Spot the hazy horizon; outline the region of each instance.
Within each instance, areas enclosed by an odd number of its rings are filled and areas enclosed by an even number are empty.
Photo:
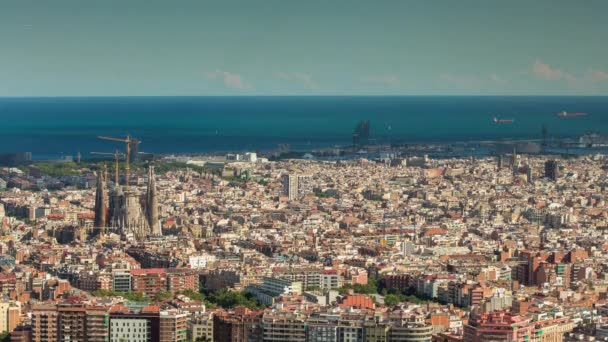
[[[608,97],[608,95],[553,95],[549,94],[545,95],[512,95],[490,94],[477,95],[459,94],[440,94],[418,95],[409,95],[405,94],[401,95],[385,94],[387,95],[373,94],[362,94],[352,95],[346,94],[342,95],[326,94],[304,94],[292,95],[288,94],[284,95],[230,95],[225,95],[47,95],[49,96],[32,95],[0,96],[0,99],[16,99],[39,98],[46,98],[50,99],[55,98],[61,99],[70,98],[186,98],[190,97],[195,98],[205,97],[214,98],[253,98],[257,97],[262,98],[271,98],[323,97],[349,98],[350,97],[391,97],[395,98],[420,97],[472,97],[489,98],[493,97],[500,98],[524,98],[528,97],[551,98],[603,98]]]

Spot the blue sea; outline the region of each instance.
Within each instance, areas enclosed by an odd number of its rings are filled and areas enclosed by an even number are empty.
[[[280,144],[289,144],[293,150],[310,150],[315,148],[350,144],[353,130],[359,120],[370,120],[372,138],[379,142],[413,143],[513,139],[540,139],[542,126],[547,125],[549,138],[576,137],[588,131],[596,131],[608,135],[608,97],[501,97],[495,96],[473,97],[326,97],[83,97],[49,98],[0,98],[0,152],[32,151],[35,156],[81,153],[86,156],[89,151],[110,151],[122,145],[97,139],[97,135],[123,136],[129,134],[141,140],[140,151],[160,153],[203,153],[217,151],[273,150]],[[589,113],[586,117],[558,118],[556,113],[561,111]],[[512,124],[495,124],[492,117],[515,120]]]

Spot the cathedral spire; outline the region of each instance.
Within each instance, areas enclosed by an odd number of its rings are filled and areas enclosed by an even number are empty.
[[[151,232],[152,236],[161,236],[162,234],[158,218],[158,202],[156,192],[156,187],[154,170],[154,166],[150,166],[149,169],[147,190],[146,193],[146,214],[148,222]]]
[[[95,216],[94,221],[94,227],[99,228],[105,228],[107,223],[107,217],[106,219],[107,209],[106,196],[105,192],[105,188],[104,184],[105,180],[101,171],[99,171],[97,175],[97,182],[95,198],[95,205],[94,212]]]

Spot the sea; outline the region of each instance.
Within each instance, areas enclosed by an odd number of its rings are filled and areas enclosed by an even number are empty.
[[[351,145],[353,130],[360,120],[370,120],[372,140],[378,143],[444,143],[468,141],[518,139],[540,139],[545,124],[550,138],[575,138],[590,131],[608,134],[608,97],[424,96],[311,96],[260,97],[248,96],[244,97],[38,97],[0,98],[0,153],[29,151],[37,158],[80,153],[86,157],[90,151],[113,151],[117,148],[124,148],[121,144],[98,139],[97,135],[118,136],[130,135],[141,141],[139,151],[144,152],[175,154],[189,154],[231,151],[267,151],[288,145],[292,150],[305,151],[326,147]],[[555,114],[562,111],[588,113],[583,117],[560,118]],[[494,123],[494,118],[513,120],[513,123]]]

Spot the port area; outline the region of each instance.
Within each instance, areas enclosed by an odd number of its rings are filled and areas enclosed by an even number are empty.
[[[312,151],[300,151],[315,159],[326,160],[345,160],[361,158],[372,159],[398,157],[419,157],[426,156],[434,158],[475,157],[480,157],[498,155],[510,153],[527,154],[550,154],[566,156],[597,154],[608,154],[608,138],[604,137],[584,135],[578,138],[553,139],[546,141],[539,139],[510,139],[443,142],[414,142],[410,143],[406,142],[387,144],[373,144],[355,149],[351,146],[339,146],[310,150]]]

